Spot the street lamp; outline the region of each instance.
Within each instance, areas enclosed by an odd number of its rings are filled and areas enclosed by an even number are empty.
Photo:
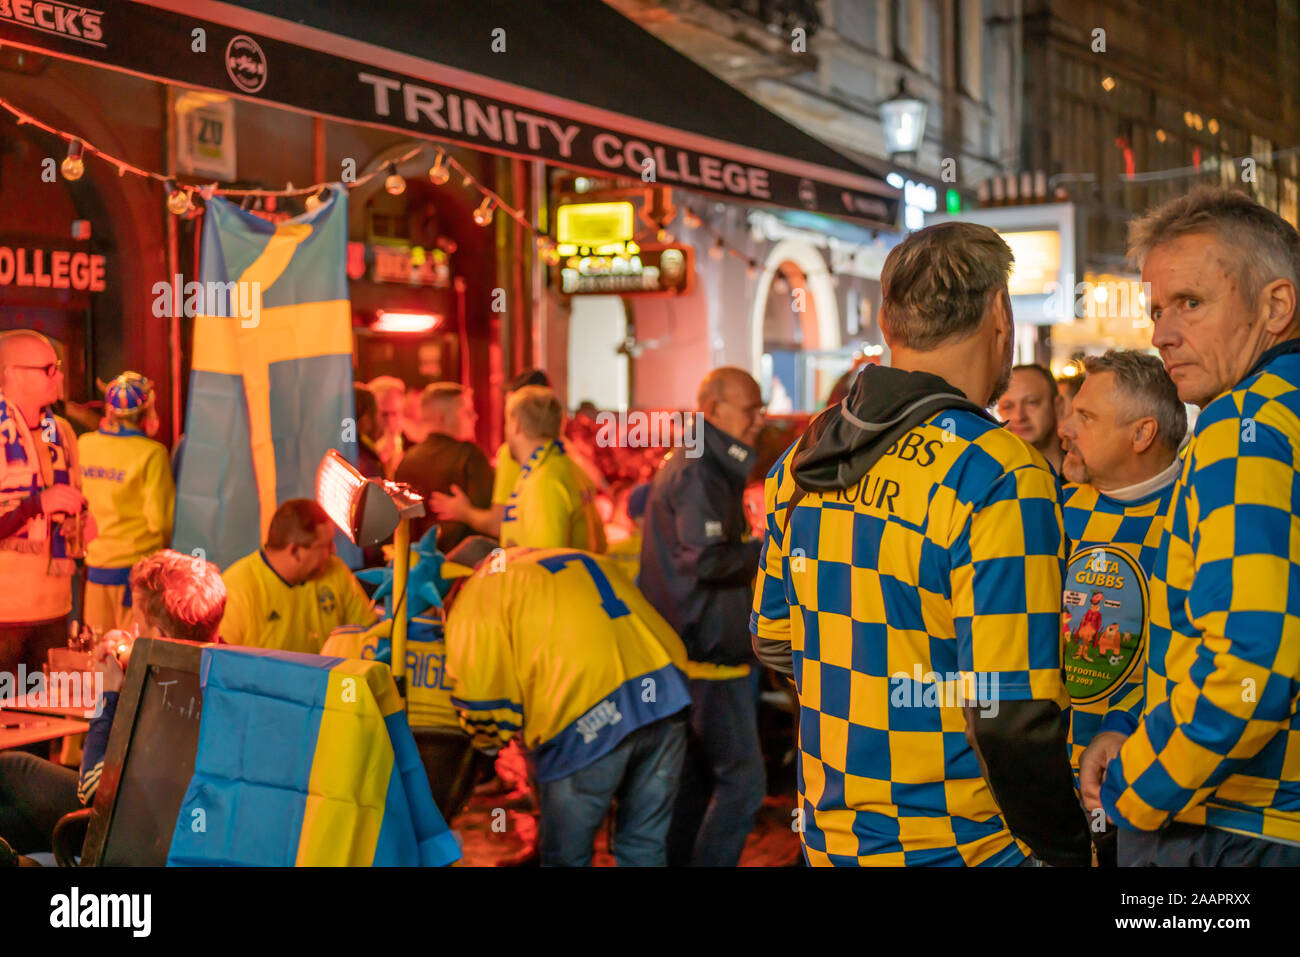
[[[923,141],[927,108],[925,101],[913,96],[906,90],[904,77],[900,77],[895,95],[880,104],[881,120],[888,151],[892,157],[897,154],[917,154]]]

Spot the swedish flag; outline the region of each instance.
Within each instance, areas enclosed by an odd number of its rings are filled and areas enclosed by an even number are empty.
[[[346,274],[347,198],[342,187],[330,187],[330,198],[314,211],[276,225],[216,196],[207,201],[201,249],[200,285],[182,467],[177,492],[173,547],[185,553],[197,548],[222,569],[260,547],[276,505],[289,498],[313,497],[315,472],[327,449],[336,448],[355,463],[357,450],[353,422],[351,315]],[[359,555],[340,547],[345,562],[357,568]]]
[[[204,698],[194,773],[181,807],[168,857],[168,866],[444,866],[460,858],[459,846],[433,802],[427,778],[389,669],[375,662],[254,649],[216,646],[204,649],[200,666]]]

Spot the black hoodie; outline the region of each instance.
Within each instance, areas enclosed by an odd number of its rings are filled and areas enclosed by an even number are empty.
[[[998,708],[966,709],[968,739],[1010,830],[1048,864],[1087,866],[1090,860],[1088,828],[1075,794],[1068,756],[1068,715],[1053,701],[998,701]],[[789,512],[805,494],[848,489],[858,484],[897,441],[941,410],[962,409],[998,424],[996,419],[939,376],[870,365],[860,373],[842,404],[824,411],[812,423],[791,456],[791,473],[798,487],[779,523],[788,528]],[[763,663],[790,676],[793,672],[789,644],[754,639],[755,652]]]

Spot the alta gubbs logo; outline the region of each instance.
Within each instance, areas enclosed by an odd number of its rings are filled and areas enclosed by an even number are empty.
[[[101,47],[105,46],[101,41],[103,34],[101,24],[103,12],[83,6],[50,1],[36,2],[29,0],[0,0],[0,17],[42,32],[60,36]]]
[[[225,61],[228,74],[235,85],[245,93],[255,93],[261,90],[267,79],[267,63],[266,58],[259,44],[249,36],[241,34],[233,37],[226,48]]]

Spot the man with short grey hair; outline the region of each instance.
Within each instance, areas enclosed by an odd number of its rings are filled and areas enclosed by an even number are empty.
[[[1294,502],[1300,500],[1300,338],[1296,299],[1300,281],[1300,236],[1292,226],[1242,193],[1203,186],[1150,212],[1130,227],[1131,255],[1141,265],[1156,346],[1181,400],[1202,408],[1172,498],[1151,580],[1151,619],[1141,721],[1131,718],[1106,748],[1097,740],[1096,770],[1084,780],[1088,802],[1125,830],[1120,841],[1121,865],[1300,865],[1300,549]],[[1098,793],[1092,778],[1104,772]]]
[[[810,865],[1023,865],[1032,855],[1051,865],[1086,866],[1091,860],[1087,825],[1075,795],[1066,748],[1068,698],[1061,678],[1060,603],[1064,538],[1056,478],[1041,453],[1005,429],[985,410],[1006,389],[1012,370],[1014,332],[1007,280],[1013,257],[1004,240],[988,227],[960,222],[935,225],[912,233],[889,254],[882,272],[881,326],[891,350],[893,367],[865,366],[841,405],[825,410],[770,471],[764,492],[768,524],[750,623],[760,661],[795,679],[800,707],[799,825]]]
[[[1176,453],[1186,431],[1186,412],[1158,356],[1134,351],[1113,351],[1083,360],[1087,375],[1060,430],[1069,447],[1064,463],[1063,516],[1071,547],[1064,584],[1062,615],[1066,684],[1071,696],[1071,761],[1078,772],[1087,760],[1084,750],[1094,738],[1103,740],[1140,715],[1149,615],[1149,584],[1173,487],[1181,466]],[[1114,830],[1092,829],[1101,865],[1114,866],[1116,842]]]

